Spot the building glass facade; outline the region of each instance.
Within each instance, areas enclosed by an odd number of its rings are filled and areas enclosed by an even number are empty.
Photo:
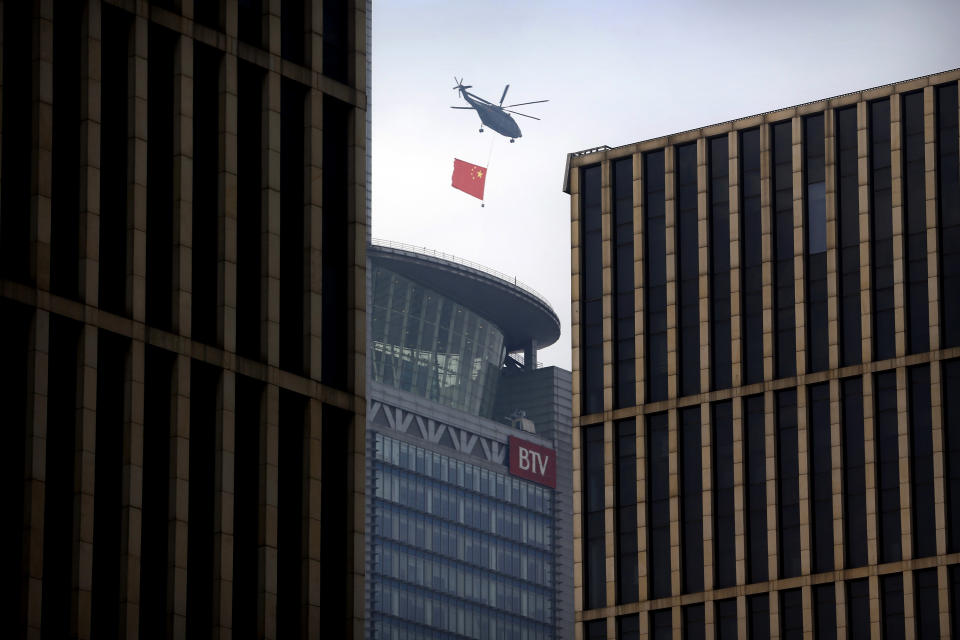
[[[639,592],[635,601],[584,598],[600,584],[578,593],[575,604],[582,621],[612,621],[637,614],[640,637],[699,637],[702,606],[714,636],[778,637],[957,637],[960,614],[960,418],[960,354],[955,232],[960,218],[957,106],[960,69],[614,148],[592,149],[569,155],[566,183],[574,226],[590,215],[600,217],[601,256],[610,251],[603,186],[583,178],[584,167],[605,172],[628,159],[642,170],[634,219],[643,222],[632,246],[640,261],[634,295],[644,346],[637,350],[637,402],[631,407],[609,404],[574,417],[574,444],[607,452],[618,450],[612,425],[637,423],[634,473],[602,477],[605,502],[588,501],[591,516],[609,523],[625,509],[623,483],[637,483]],[[593,557],[574,570],[588,571],[601,556],[611,568],[633,557],[608,533],[602,542],[580,518],[575,541]],[[585,267],[574,252],[574,332],[587,299],[577,277]],[[612,364],[605,361],[592,369],[582,360],[574,373],[574,389]],[[623,569],[602,576],[608,593],[622,594]],[[599,210],[580,207],[581,202],[600,202]],[[618,470],[632,466],[617,454]]]

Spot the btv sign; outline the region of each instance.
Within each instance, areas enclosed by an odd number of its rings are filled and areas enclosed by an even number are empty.
[[[553,450],[515,437],[509,436],[510,474],[556,489],[556,456]]]

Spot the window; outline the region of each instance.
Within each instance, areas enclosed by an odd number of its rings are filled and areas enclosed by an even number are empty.
[[[943,424],[945,454],[947,493],[947,510],[948,552],[952,553],[960,551],[960,399],[960,359],[946,361],[942,364]]]
[[[960,565],[953,565],[949,567],[950,595],[951,621],[952,629],[960,629]]]
[[[823,383],[808,387],[809,408],[808,433],[809,442],[811,494],[812,504],[813,571],[818,573],[834,569],[833,548],[834,542],[833,531],[832,460],[829,383]]]
[[[793,206],[792,141],[792,123],[788,121],[772,125],[772,166],[774,201],[773,214],[774,303],[774,334],[776,378],[796,375],[796,347],[795,330]]]
[[[625,615],[617,617],[617,636],[618,640],[639,640],[640,636],[639,629],[639,615]],[[603,635],[600,640],[607,640]]]
[[[649,615],[649,628],[651,640],[671,640],[673,626],[672,609],[666,609],[651,611]]]
[[[840,347],[840,359],[841,367],[861,362],[860,262],[859,249],[860,236],[859,225],[857,106],[836,110],[837,166],[837,222],[839,229],[839,249],[837,254],[839,275]]]
[[[636,602],[639,598],[638,584],[637,511],[636,480],[636,450],[635,441],[636,431],[635,420],[632,418],[616,422],[616,452],[617,456],[616,485],[617,566],[618,603]]]
[[[297,373],[304,373],[304,292],[305,288],[304,241],[305,220],[304,215],[305,193],[304,185],[305,147],[304,136],[306,87],[286,78],[281,81],[281,123],[280,184],[280,275],[279,318],[280,330],[279,359],[281,368]],[[331,327],[324,326],[323,334],[329,343],[332,336]],[[328,292],[324,290],[324,300]],[[324,170],[325,185],[327,177]]]
[[[734,458],[732,412],[732,401],[724,401],[712,404],[713,420],[713,497],[715,557],[715,589],[736,585],[735,511]]]
[[[805,208],[806,258],[807,280],[806,285],[807,307],[807,354],[809,371],[821,371],[828,368],[827,292],[827,262],[826,258],[827,242],[825,175],[824,114],[820,113],[804,118],[804,148],[805,152],[804,173],[806,188]]]
[[[715,614],[714,618],[715,622],[716,636],[716,640],[737,640],[738,636],[738,629],[737,602],[735,598],[715,601]]]
[[[635,331],[634,319],[635,307],[634,299],[633,192],[632,157],[614,161],[612,166],[614,182],[614,272],[614,349],[615,407],[620,408],[635,405],[635,349],[634,345]]]
[[[923,92],[915,92],[904,96],[902,104],[903,152],[903,177],[904,229],[906,253],[905,258],[905,282],[907,326],[907,353],[917,353],[929,350],[929,325],[926,226],[926,219],[924,120]]]
[[[939,272],[940,279],[941,329],[941,347],[951,347],[960,345],[960,297],[954,294],[960,290],[960,128],[958,124],[958,85],[954,82],[936,88],[936,109],[937,127],[936,131],[938,188],[937,201],[939,212],[940,242],[939,246],[941,265]]]
[[[830,640],[836,638],[836,614],[835,591],[833,582],[814,586],[813,591],[815,609],[814,614],[814,629],[815,637],[819,640]]]
[[[601,185],[601,167],[597,165],[581,169],[581,212],[582,246],[581,291],[582,332],[581,391],[582,413],[587,414],[603,411],[602,292]]]
[[[870,640],[870,618],[869,585],[867,578],[846,582],[847,596],[847,631],[849,640]]]
[[[584,623],[585,636],[585,640],[606,640],[606,618],[589,621]]]
[[[765,593],[747,596],[748,614],[749,618],[748,623],[748,636],[750,640],[768,640],[770,637],[770,621],[769,596],[766,592]]]
[[[841,380],[842,411],[844,494],[844,522],[846,535],[845,550],[848,567],[866,566],[867,561],[865,453],[864,446],[862,380],[858,377]]]
[[[768,574],[767,546],[766,493],[766,465],[764,404],[762,394],[744,398],[743,403],[745,452],[746,494],[748,522],[747,533],[747,563],[749,582],[759,582],[767,580]]]
[[[604,438],[602,424],[582,428],[583,447],[584,501],[584,571],[585,599],[587,608],[596,608],[605,606],[605,583],[604,512]]]
[[[802,594],[800,589],[792,589],[780,592],[780,609],[781,637],[784,640],[802,640],[803,636],[803,621]]]
[[[710,332],[712,389],[721,389],[730,387],[732,383],[731,362],[731,314],[729,184],[728,140],[725,135],[708,140],[709,166],[709,223],[710,234],[709,245],[710,267]]]
[[[670,525],[668,424],[667,413],[647,415],[648,475],[647,481],[648,521],[649,597],[652,599],[671,595],[670,572]]]
[[[667,399],[667,326],[665,204],[664,152],[660,150],[643,155],[644,167],[644,209],[645,273],[644,290],[645,295],[646,365],[647,402]]]
[[[742,208],[741,225],[741,243],[742,247],[741,266],[743,371],[743,382],[749,384],[763,380],[762,272],[761,176],[760,141],[760,129],[751,129],[741,133],[740,146],[741,195]]]
[[[899,483],[898,426],[896,395],[896,373],[891,371],[875,375],[874,392],[876,406],[875,417],[875,432],[877,463],[878,512],[880,563],[901,560],[901,539]]]
[[[884,640],[899,640],[905,638],[903,590],[903,574],[891,574],[880,577],[881,602],[881,626]]]
[[[703,559],[702,488],[702,461],[700,407],[696,406],[679,410],[680,426],[681,483],[680,489],[682,514],[681,533],[682,565],[682,587],[684,592],[702,591],[704,582]]]
[[[705,607],[703,603],[689,605],[682,607],[683,625],[683,636],[684,640],[704,640],[705,636]]]
[[[889,98],[870,103],[870,147],[871,225],[873,285],[873,330],[874,356],[877,361],[895,356],[895,339],[893,276],[893,251],[892,218],[890,110]]]
[[[780,552],[779,557],[781,578],[800,576],[800,527],[798,441],[797,418],[797,390],[791,389],[776,392],[777,459],[778,515]]]
[[[908,369],[908,374],[910,390],[909,405],[911,487],[912,491],[911,509],[912,514],[914,557],[936,556],[936,528],[934,506],[933,450],[930,375],[929,365],[918,365]]]
[[[916,638],[940,638],[939,615],[939,600],[937,568],[931,568],[913,572],[914,580],[916,631]]]
[[[677,290],[679,385],[680,396],[699,393],[700,372],[699,347],[699,284],[697,195],[697,155],[696,142],[676,147],[677,211],[676,215],[677,257]]]

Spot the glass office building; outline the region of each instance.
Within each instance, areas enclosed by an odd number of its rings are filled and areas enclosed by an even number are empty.
[[[569,374],[559,369],[535,367],[535,350],[557,340],[560,323],[549,305],[533,292],[477,266],[398,245],[374,244],[369,251],[370,312],[367,459],[367,638],[374,639],[510,638],[540,640],[572,637],[569,456]]]
[[[574,544],[580,548],[574,607],[582,638],[674,638],[679,628],[684,638],[944,638],[960,636],[960,184],[959,69],[612,148],[596,148],[569,155],[565,187],[571,198],[574,325],[574,457],[582,461]]]

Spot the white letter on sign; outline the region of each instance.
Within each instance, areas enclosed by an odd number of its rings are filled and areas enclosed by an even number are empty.
[[[528,460],[529,452],[526,448],[519,447],[518,456],[519,456],[518,465],[521,470],[528,470],[530,466],[529,459]]]
[[[546,469],[548,464],[549,456],[544,455],[542,459],[542,465],[538,465],[540,466],[540,470],[539,472],[541,476],[545,475]]]

